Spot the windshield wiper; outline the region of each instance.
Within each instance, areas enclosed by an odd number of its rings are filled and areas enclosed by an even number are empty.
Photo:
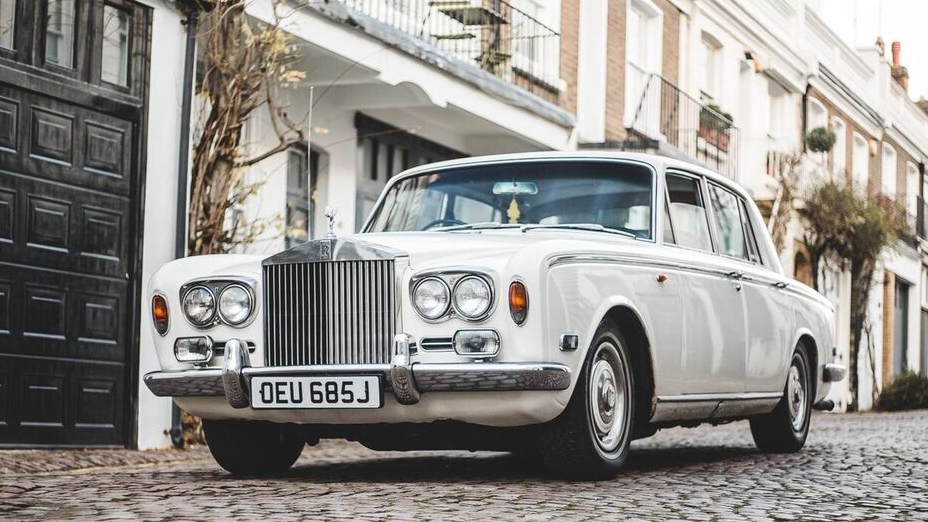
[[[614,229],[605,227],[599,224],[587,223],[578,223],[576,224],[530,224],[522,225],[520,229],[523,233],[531,230],[540,229],[568,229],[592,231],[601,232],[619,235],[635,239],[639,238],[635,234],[622,230]]]
[[[481,230],[488,229],[511,228],[522,226],[518,224],[508,224],[496,222],[479,222],[481,223],[476,223],[448,226],[431,229],[431,231],[438,231],[442,232],[462,230]]]

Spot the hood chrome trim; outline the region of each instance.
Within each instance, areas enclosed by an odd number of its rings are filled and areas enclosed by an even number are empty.
[[[352,238],[343,239],[337,238],[314,240],[301,244],[262,260],[262,266],[296,263],[315,262],[344,261],[389,260],[409,256],[406,252],[381,245]]]

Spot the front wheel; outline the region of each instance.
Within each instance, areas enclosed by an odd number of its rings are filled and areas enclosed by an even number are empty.
[[[627,345],[621,333],[613,323],[605,321],[597,332],[568,406],[558,417],[541,427],[538,440],[540,453],[546,468],[556,475],[580,479],[600,479],[615,476],[620,470],[626,459],[630,445],[634,415],[634,377]]]
[[[255,421],[221,421],[203,419],[203,426],[205,437],[210,451],[217,463],[232,474],[243,475],[268,475],[282,473],[291,467],[299,457],[305,444],[304,439],[294,425]]]
[[[782,399],[771,413],[753,418],[750,422],[751,432],[756,445],[761,451],[775,453],[786,453],[797,452],[804,446],[809,430],[813,393],[809,357],[805,346],[800,343],[793,354]]]

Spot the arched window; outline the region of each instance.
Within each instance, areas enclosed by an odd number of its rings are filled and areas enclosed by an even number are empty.
[[[814,98],[809,98],[807,106],[807,125],[806,132],[808,132],[818,127],[827,128],[828,124],[827,110],[823,104]]]
[[[860,134],[855,132],[853,136],[852,166],[853,178],[854,184],[859,188],[866,190],[868,184],[869,174],[869,160],[868,141]]]
[[[888,197],[895,197],[897,189],[897,154],[895,149],[889,144],[884,142],[882,146],[881,183],[881,192]]]

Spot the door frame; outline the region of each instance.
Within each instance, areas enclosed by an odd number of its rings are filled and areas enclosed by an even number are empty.
[[[87,54],[82,60],[75,56],[74,74],[65,74],[57,67],[44,67],[44,35],[39,17],[44,10],[40,2],[16,0],[14,40],[18,49],[0,51],[0,71],[6,83],[21,90],[64,101],[73,105],[119,117],[131,122],[135,139],[131,146],[131,199],[128,233],[130,241],[126,248],[130,259],[126,276],[129,282],[124,317],[127,330],[123,399],[121,447],[136,449],[138,441],[138,407],[140,350],[142,302],[142,277],[148,129],[148,112],[150,92],[151,41],[154,7],[129,0],[109,0],[113,5],[134,7],[130,49],[130,82],[128,87],[111,86],[88,76],[98,73],[86,68],[85,62],[97,60],[96,55]],[[80,45],[88,46],[84,52],[95,53],[89,46],[98,40],[95,30],[75,35],[75,55],[80,51]],[[100,0],[76,0],[78,13],[95,13],[105,3]],[[68,447],[74,444],[41,444],[45,447]],[[88,31],[86,26],[76,30]]]

